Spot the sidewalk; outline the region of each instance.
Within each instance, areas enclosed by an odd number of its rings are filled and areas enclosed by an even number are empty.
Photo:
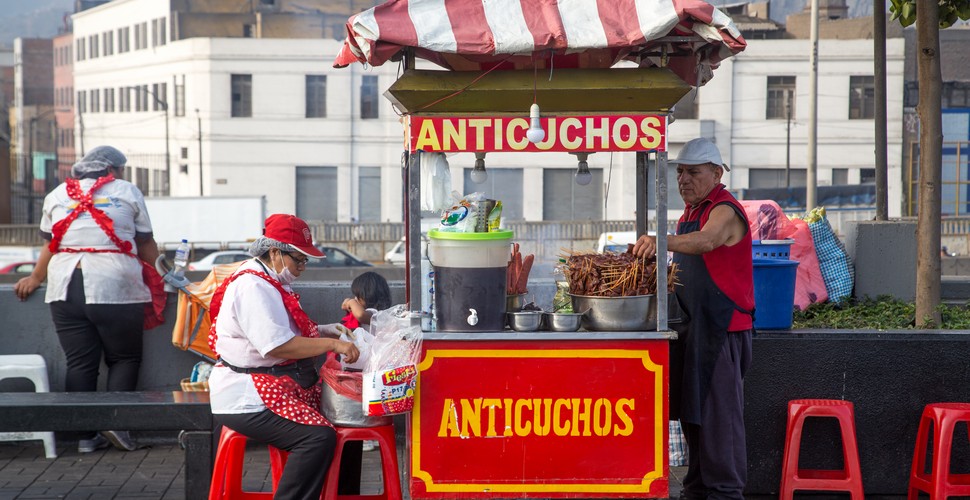
[[[38,441],[21,442],[0,442],[0,500],[37,499],[100,500],[106,499],[184,500],[184,453],[176,444],[156,444],[131,452],[123,452],[110,448],[86,454],[77,454],[76,445],[68,446],[67,442],[58,442],[58,459],[45,459],[43,444]],[[247,464],[244,469],[244,491],[271,491],[268,453],[263,445],[252,445],[247,448]],[[382,487],[379,452],[364,452],[361,494],[375,494],[380,492]],[[685,467],[676,467],[671,470],[671,497],[676,498],[680,490],[680,480],[686,471]]]

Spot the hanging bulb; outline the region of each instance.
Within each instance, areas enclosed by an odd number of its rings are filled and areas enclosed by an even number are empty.
[[[592,180],[592,175],[589,169],[587,160],[588,158],[588,153],[575,153],[579,161],[577,170],[574,175],[574,179],[577,184],[583,186],[590,184]]]
[[[540,122],[540,107],[535,103],[530,106],[530,126],[526,134],[529,141],[533,143],[538,143],[544,140],[545,136],[545,132],[542,128]]]
[[[474,183],[480,184],[486,181],[488,176],[485,167],[485,161],[484,161],[486,153],[482,152],[475,152],[475,159],[474,167],[470,175],[471,179]]]

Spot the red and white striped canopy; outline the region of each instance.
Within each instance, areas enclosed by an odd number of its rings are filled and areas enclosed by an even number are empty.
[[[417,56],[451,70],[468,71],[491,69],[498,63],[500,69],[531,69],[535,67],[609,68],[621,60],[630,60],[643,67],[666,66],[691,85],[704,85],[721,60],[741,52],[747,44],[730,18],[704,0],[390,0],[350,18],[347,24],[348,36],[334,63],[334,67],[344,67],[355,62],[378,66],[389,60],[405,47],[413,47]]]

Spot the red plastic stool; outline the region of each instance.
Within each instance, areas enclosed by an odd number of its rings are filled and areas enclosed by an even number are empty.
[[[852,500],[864,500],[863,486],[855,433],[853,405],[850,401],[818,399],[791,400],[788,405],[788,416],[780,495],[781,499],[792,499],[795,490],[848,491]],[[843,445],[844,470],[835,470],[800,469],[798,465],[799,454],[804,422],[807,417],[832,417],[839,421]]]
[[[275,492],[280,472],[283,468],[277,463],[273,462],[273,492],[250,492],[242,490],[242,479],[246,445],[248,438],[244,435],[224,426],[220,437],[213,470],[212,480],[210,484],[209,500],[254,500],[271,499]],[[274,447],[270,446],[272,459]]]
[[[970,403],[935,403],[926,405],[923,411],[918,431],[908,490],[908,500],[916,499],[919,491],[927,492],[932,500],[943,499],[952,495],[970,495],[970,474],[950,474],[949,469],[953,434],[956,423],[963,421],[970,422]],[[927,449],[930,425],[933,425],[933,456],[930,473],[925,472],[926,455],[931,450]]]
[[[321,500],[399,500],[402,496],[398,468],[394,429],[393,425],[360,428],[342,427],[335,427],[337,434],[336,451],[327,476]],[[380,449],[384,484],[383,493],[378,495],[337,495],[340,469],[340,462],[344,445],[348,441],[363,441],[366,440],[377,440]],[[288,453],[271,447],[270,455],[273,465],[274,491],[278,482],[279,476],[277,470],[281,471],[285,465]]]

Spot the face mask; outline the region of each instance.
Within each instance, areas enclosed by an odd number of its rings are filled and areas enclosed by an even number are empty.
[[[282,270],[276,272],[277,276],[276,277],[281,284],[286,285],[292,284],[297,278],[289,269],[286,265],[281,252],[280,254],[280,259]],[[274,267],[275,269],[275,262]]]

